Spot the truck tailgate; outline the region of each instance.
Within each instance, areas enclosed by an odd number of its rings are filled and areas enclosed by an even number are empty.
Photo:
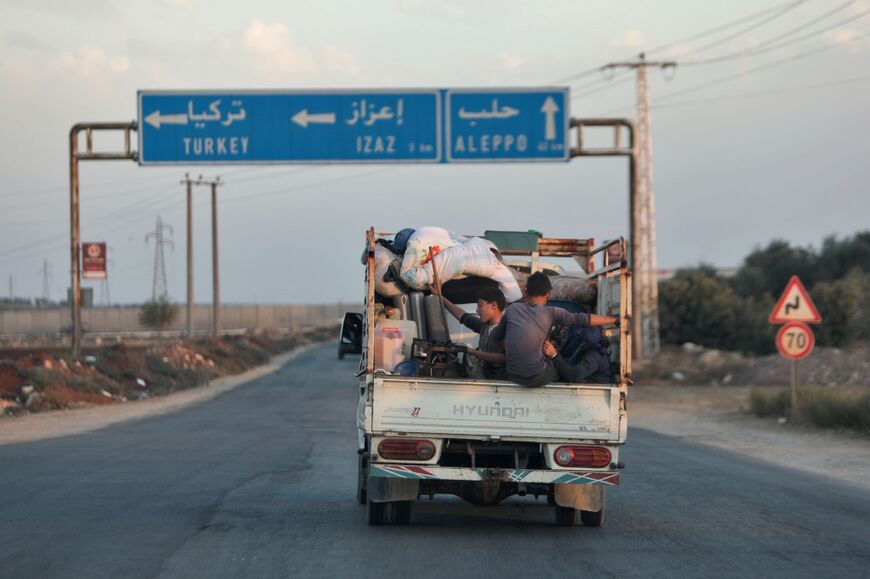
[[[377,376],[374,381],[372,416],[372,432],[388,432],[437,435],[476,436],[534,440],[539,439],[587,439],[620,442],[619,388],[608,385],[552,385],[542,388],[526,388],[508,382],[468,381],[413,377]]]

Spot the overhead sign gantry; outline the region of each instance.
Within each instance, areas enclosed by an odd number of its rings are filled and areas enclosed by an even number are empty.
[[[138,121],[126,123],[79,123],[70,130],[70,182],[72,313],[72,355],[80,358],[82,338],[80,291],[78,162],[84,160],[130,159],[144,166],[321,163],[481,163],[566,162],[577,156],[620,156],[629,158],[629,200],[632,256],[637,254],[638,222],[635,195],[638,185],[637,152],[632,121],[625,119],[571,119],[570,114],[570,91],[562,86],[537,88],[318,90],[258,91],[138,91]],[[93,133],[97,131],[122,132],[124,149],[99,153],[93,147]],[[612,128],[612,145],[589,146],[584,134],[587,128]],[[632,348],[637,356],[642,350],[643,314],[632,319]],[[131,147],[131,132],[138,132],[138,152]],[[569,131],[575,128],[576,142],[571,145]],[[80,134],[87,135],[84,151],[80,146]],[[632,300],[636,307],[640,303],[634,286]],[[193,306],[189,287],[188,310]]]
[[[530,89],[422,89],[342,91],[144,91],[138,93],[139,163],[143,165],[314,163],[431,163],[569,161],[569,89],[552,88]]]

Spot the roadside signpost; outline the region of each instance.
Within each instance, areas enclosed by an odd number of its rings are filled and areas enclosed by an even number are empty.
[[[779,329],[776,338],[776,344],[779,351],[782,356],[793,361],[798,360],[807,356],[811,353],[814,347],[814,335],[811,329],[807,325],[802,322],[790,322]]]
[[[791,278],[769,317],[769,323],[774,324],[784,324],[776,334],[776,346],[781,355],[790,360],[790,386],[792,415],[796,413],[798,404],[797,395],[797,361],[809,355],[813,350],[815,341],[813,332],[806,323],[820,323],[822,319],[808,293],[796,274]]]
[[[82,279],[107,279],[106,257],[107,259],[106,242],[82,242]]]
[[[138,92],[139,164],[146,165],[337,163],[428,163],[568,161],[570,157],[569,136],[569,92],[567,88],[536,88],[528,89],[403,89],[340,91],[144,91]]]
[[[807,291],[796,275],[791,278],[770,315],[769,322],[774,324],[779,323],[798,322],[817,323],[821,322],[821,318]]]

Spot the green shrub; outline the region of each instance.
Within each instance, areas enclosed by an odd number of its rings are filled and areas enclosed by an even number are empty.
[[[772,390],[768,389],[750,388],[750,406],[751,412],[761,417],[774,416],[784,416],[790,413],[790,394],[788,390]]]
[[[870,431],[870,394],[859,395],[855,393],[826,389],[815,388],[800,390],[800,414],[802,418],[817,426],[827,428],[847,428],[866,431]]]

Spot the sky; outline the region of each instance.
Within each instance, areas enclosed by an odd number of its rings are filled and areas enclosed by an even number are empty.
[[[635,86],[629,72],[616,72],[609,80],[595,68],[650,50],[650,57],[677,61],[676,71],[650,71],[659,268],[669,269],[706,263],[723,267],[738,266],[749,251],[778,237],[800,245],[819,245],[824,237],[870,229],[870,104],[870,2],[742,0],[718,3],[683,0],[589,2],[370,0],[366,2],[317,1],[91,0],[0,1],[0,296],[61,298],[69,285],[69,129],[77,122],[125,122],[135,120],[137,90],[525,87],[569,86],[572,118],[635,117]],[[628,235],[628,163],[622,158],[579,158],[566,163],[454,165],[141,166],[131,161],[84,161],[80,166],[82,240],[109,243],[109,283],[84,282],[99,303],[140,303],[151,298],[155,256],[154,229],[158,216],[172,227],[171,244],[164,246],[169,296],[177,302],[186,299],[184,174],[220,177],[219,204],[221,295],[223,303],[307,303],[360,302],[363,289],[360,255],[369,225],[383,232],[434,224],[460,233],[479,234],[488,229],[537,230],[548,236],[606,239]],[[211,219],[208,188],[196,188],[193,220],[195,297],[201,303],[211,302]],[[96,148],[117,149],[119,140],[97,137]]]

